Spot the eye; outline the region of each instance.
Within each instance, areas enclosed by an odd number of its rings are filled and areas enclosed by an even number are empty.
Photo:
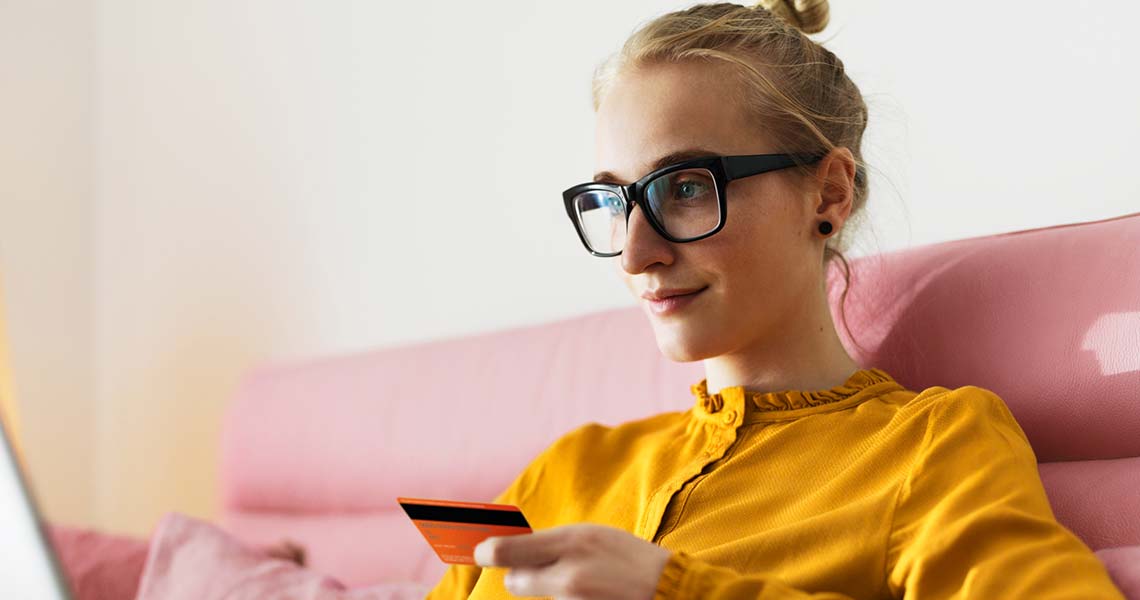
[[[675,192],[674,197],[683,200],[689,200],[702,197],[708,190],[708,186],[707,182],[697,179],[689,179],[675,182]]]
[[[646,198],[653,210],[661,214],[674,209],[703,208],[717,205],[717,194],[715,180],[711,173],[702,169],[690,169],[684,171],[674,172],[653,180],[646,189]]]
[[[612,217],[624,214],[624,209],[622,201],[615,196],[609,196],[606,204]]]

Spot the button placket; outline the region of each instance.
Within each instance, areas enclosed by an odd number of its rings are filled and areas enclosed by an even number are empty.
[[[744,404],[745,399],[742,394],[731,393],[725,395],[723,407],[719,414],[715,416],[717,420],[717,432],[710,441],[709,450],[710,457],[724,454],[724,450],[736,439],[735,431],[741,415],[744,414]]]
[[[665,512],[668,508],[674,496],[683,488],[687,482],[695,477],[700,477],[702,472],[713,456],[708,443],[701,453],[700,457],[695,457],[677,474],[654,491],[647,503],[648,509],[634,534],[651,541],[655,539],[665,516]],[[712,428],[713,432],[709,442],[721,439],[719,434]]]

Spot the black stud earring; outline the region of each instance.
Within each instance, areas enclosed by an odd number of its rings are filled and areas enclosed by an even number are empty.
[[[819,230],[821,234],[826,235],[830,234],[832,230],[832,224],[828,221],[822,221],[819,225]]]

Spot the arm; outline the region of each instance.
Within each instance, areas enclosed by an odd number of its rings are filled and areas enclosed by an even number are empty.
[[[923,446],[899,492],[888,542],[884,583],[889,596],[909,600],[936,600],[957,598],[1050,599],[1088,598],[1126,600],[1111,580],[1103,564],[1083,542],[1055,520],[1037,470],[1036,458],[1021,428],[1000,398],[986,389],[968,386],[931,398]],[[661,575],[653,600],[676,600],[699,597],[711,600],[804,599],[848,600],[848,595],[827,592],[813,593],[795,589],[771,574],[740,574],[734,570],[709,564],[678,550],[670,557]]]
[[[475,586],[483,570],[481,566],[452,564],[448,568],[441,579],[429,593],[426,600],[453,600],[457,598],[468,598]],[[507,488],[498,494],[491,502],[497,504],[510,504],[522,507],[522,503],[531,493],[540,478],[548,456],[555,452],[558,444],[565,437],[551,444],[532,460]]]
[[[887,555],[887,581],[892,594],[915,600],[960,597],[1033,599],[1092,598],[1124,600],[1099,559],[1077,536],[1056,521],[1039,476],[1036,457],[1026,437],[1003,401],[993,391],[968,385],[943,394],[931,405],[925,443],[897,497]]]
[[[427,600],[453,600],[457,598],[467,598],[471,593],[483,569],[476,565],[451,564],[445,572],[442,578],[428,594]],[[533,464],[526,469],[503,491],[490,502],[498,504],[517,504],[518,490],[527,482],[523,481],[530,478],[528,474],[532,469]]]
[[[448,567],[441,579],[427,595],[427,600],[439,600],[461,598],[468,598],[476,583],[483,568],[473,565],[465,565],[453,564]]]
[[[717,600],[854,600],[849,596],[839,593],[826,592],[814,593],[796,589],[778,578],[767,574],[752,574],[744,575],[726,567],[716,566],[695,558],[682,551],[674,551],[662,572],[652,600],[678,600],[696,598]]]

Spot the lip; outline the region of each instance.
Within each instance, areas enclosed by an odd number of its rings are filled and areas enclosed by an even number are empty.
[[[689,288],[685,289],[677,288],[661,288],[657,290],[648,290],[642,293],[641,297],[647,300],[653,301],[666,299],[666,298],[679,295],[685,295],[705,289],[706,286],[698,288]]]
[[[680,311],[691,304],[707,287],[690,290],[659,290],[654,293],[646,292],[642,295],[652,313],[658,316],[667,316]]]

